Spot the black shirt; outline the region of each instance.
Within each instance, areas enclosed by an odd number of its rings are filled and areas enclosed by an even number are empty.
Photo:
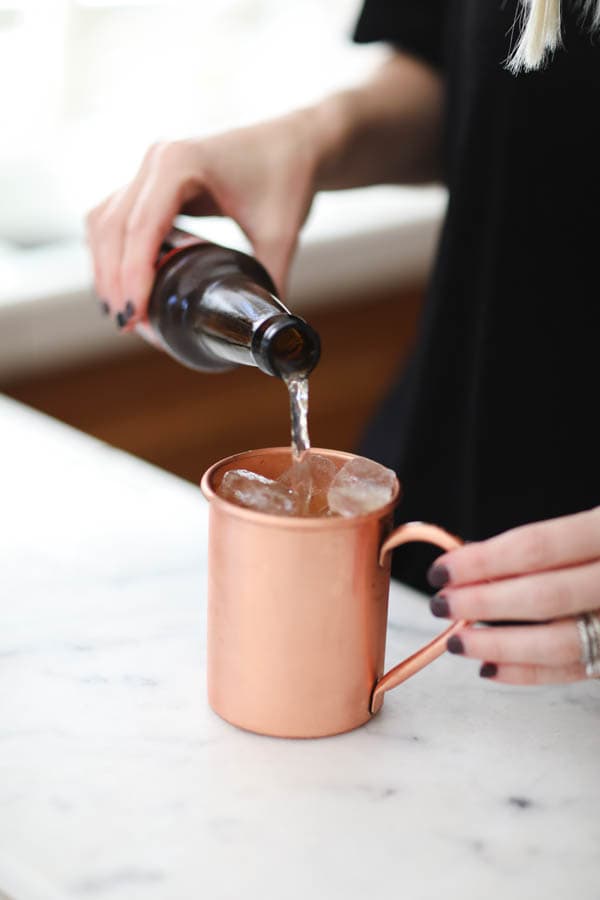
[[[480,540],[516,525],[579,511],[600,504],[599,377],[600,300],[597,281],[600,268],[600,50],[568,11],[563,16],[563,47],[545,70],[514,76],[503,66],[509,53],[517,0],[367,0],[355,31],[356,41],[386,40],[440,68],[446,83],[444,165],[450,200],[420,328],[418,344],[408,369],[389,395],[366,436],[360,451],[397,470],[405,493],[398,511],[399,520],[432,520],[468,540]],[[394,573],[422,587],[403,559]]]

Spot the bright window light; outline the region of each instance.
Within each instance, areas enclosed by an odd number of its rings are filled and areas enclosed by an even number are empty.
[[[132,176],[148,144],[158,139],[200,135],[281,113],[362,78],[383,51],[379,47],[357,48],[349,40],[361,0],[128,0],[0,0],[0,118],[4,126],[0,151],[0,241],[26,244],[80,234],[83,211]]]

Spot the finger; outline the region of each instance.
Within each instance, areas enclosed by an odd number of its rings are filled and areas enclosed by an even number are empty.
[[[244,229],[252,244],[256,256],[270,274],[277,288],[279,297],[283,298],[286,294],[290,268],[298,244],[300,229],[310,209],[310,204],[303,195],[295,196],[289,184],[280,182],[273,178],[269,193],[261,198],[260,207],[253,216],[248,228]]]
[[[595,609],[598,603],[598,585],[600,581],[600,562],[594,562],[568,568],[457,588],[448,587],[431,600],[431,610],[434,615],[454,619],[465,619],[473,621],[522,620],[538,622],[574,615]]]
[[[452,653],[482,660],[493,660],[497,663],[555,666],[567,666],[581,662],[581,647],[575,618],[571,618],[537,626],[506,627],[495,629],[471,627],[465,628],[448,640],[447,649]]]
[[[129,322],[129,327],[144,318],[155,274],[154,264],[161,244],[172,225],[174,218],[192,197],[202,192],[201,178],[191,170],[189,157],[183,142],[168,145],[154,156],[150,170],[130,212],[125,231],[121,271],[121,287],[124,303],[131,304],[135,311]]]
[[[96,295],[106,312],[109,312],[109,307],[107,298],[106,298],[99,264],[98,233],[99,222],[105,211],[113,199],[114,194],[111,194],[87,214],[85,222],[86,235],[86,239],[90,252],[93,269],[94,290]]]
[[[291,262],[296,249],[298,237],[297,231],[293,230],[286,224],[279,227],[270,223],[268,228],[248,235],[252,243],[255,255],[267,270],[274,282],[280,298],[285,297]]]
[[[101,215],[91,248],[93,254],[95,275],[100,295],[108,304],[110,313],[115,316],[120,308],[119,263],[120,249],[122,241],[123,222],[123,214],[122,209],[126,204],[126,194],[127,188],[122,188],[113,195]]]
[[[512,529],[488,540],[465,545],[439,557],[431,568],[429,575],[432,585],[438,588],[450,584],[467,584],[529,572],[541,571],[600,558],[600,506],[588,511]]]
[[[136,199],[146,178],[152,160],[160,145],[153,145],[147,152],[135,178],[126,186],[111,196],[104,206],[93,229],[92,242],[91,246],[99,288],[102,297],[108,302],[110,310],[115,316],[123,315],[125,303],[123,299],[120,280],[120,272],[127,221]]]
[[[497,664],[487,662],[480,668],[480,676],[498,682],[516,685],[542,685],[569,683],[588,679],[582,663],[554,667],[537,665],[523,665]]]

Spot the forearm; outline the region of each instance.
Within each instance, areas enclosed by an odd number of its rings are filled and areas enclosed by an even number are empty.
[[[331,190],[386,183],[422,183],[440,178],[440,143],[443,96],[443,79],[432,67],[398,51],[382,65],[370,80],[363,85],[333,95],[306,111],[308,127],[312,128],[317,137],[314,143],[318,150],[315,181],[317,190]]]

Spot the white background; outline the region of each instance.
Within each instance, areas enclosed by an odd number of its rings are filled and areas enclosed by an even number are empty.
[[[0,119],[3,133],[0,148],[0,242],[28,244],[71,236],[81,231],[81,217],[87,208],[132,175],[151,141],[207,133],[269,116],[316,99],[328,91],[361,79],[385,50],[381,47],[357,47],[351,43],[352,29],[360,8],[360,0],[171,0],[116,2],[106,0],[0,0]]]

